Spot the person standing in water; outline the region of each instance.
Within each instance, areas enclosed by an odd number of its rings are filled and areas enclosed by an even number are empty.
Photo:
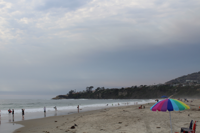
[[[14,109],[12,109],[12,117],[13,115],[12,119],[13,117],[13,123],[14,121]]]
[[[14,117],[14,109],[12,109],[12,114]]]
[[[78,112],[79,114],[79,104],[77,107]]]
[[[11,113],[11,109],[9,109],[8,111],[9,115]]]
[[[46,117],[46,107],[44,105],[44,117]]]
[[[26,109],[22,109],[22,117],[24,120],[24,110]]]
[[[44,113],[46,113],[46,107],[44,105]]]

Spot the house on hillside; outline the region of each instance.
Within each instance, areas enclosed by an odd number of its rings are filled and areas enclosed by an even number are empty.
[[[198,80],[187,80],[184,82],[189,83],[198,83]]]

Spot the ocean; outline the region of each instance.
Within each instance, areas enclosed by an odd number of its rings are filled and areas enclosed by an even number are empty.
[[[108,103],[108,107],[114,106],[118,105],[118,103],[121,105],[125,105],[125,103],[128,103],[130,105],[134,105],[134,103],[138,102],[138,104],[144,104],[150,102],[155,102],[155,100],[147,99],[104,99],[98,100],[100,99],[64,99],[60,100],[42,99],[4,99],[6,100],[0,99],[0,105],[1,115],[7,115],[8,113],[8,109],[14,109],[16,115],[17,114],[21,114],[21,109],[25,109],[25,112],[28,113],[43,112],[44,106],[46,107],[47,112],[49,111],[53,111],[56,109],[52,108],[56,106],[58,110],[64,110],[69,111],[67,110],[72,110],[76,109],[77,105],[81,106],[80,107],[80,108],[85,109],[87,108],[87,111],[90,107],[91,109],[98,108],[102,108],[106,106]]]
[[[14,122],[24,120],[32,119],[41,118],[52,116],[65,115],[75,113],[77,113],[77,106],[78,104],[80,108],[80,112],[81,112],[100,109],[112,107],[123,106],[129,105],[142,104],[155,102],[155,99],[63,99],[59,100],[45,99],[0,99],[0,133],[11,133],[16,129],[21,127],[23,126],[13,123]],[[8,109],[14,109],[14,117],[13,115],[8,113]],[[23,119],[22,117],[22,113],[21,109],[25,109],[25,115]],[[44,113],[44,107],[46,107],[46,113]],[[57,111],[56,112],[54,108],[55,106],[57,107]]]

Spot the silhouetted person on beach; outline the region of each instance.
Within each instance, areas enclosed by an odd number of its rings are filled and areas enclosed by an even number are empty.
[[[44,105],[44,113],[46,113],[46,107]]]
[[[46,107],[44,105],[44,117],[46,117]]]
[[[14,122],[14,109],[12,109],[12,121]],[[12,124],[14,125],[14,123]]]
[[[79,114],[79,104],[77,107],[78,112]]]
[[[22,117],[24,121],[24,117],[25,113],[24,110],[26,109],[22,109]]]
[[[12,109],[12,114],[14,118],[14,109]]]

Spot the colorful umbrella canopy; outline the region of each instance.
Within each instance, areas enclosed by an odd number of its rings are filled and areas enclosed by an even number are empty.
[[[165,111],[169,110],[167,111],[175,111],[173,110],[177,111],[181,111],[186,109],[190,109],[190,107],[184,103],[178,100],[174,99],[168,99],[170,98],[163,100],[155,104],[150,108],[152,111],[156,111],[156,110],[165,112]]]
[[[163,100],[158,102],[151,107],[150,110],[154,111],[159,110],[157,111],[162,111],[164,112],[168,110],[169,112],[170,117],[171,133],[173,133],[172,129],[171,118],[171,114],[170,112],[175,110],[176,111],[181,111],[186,109],[190,109],[190,107],[184,103],[178,100],[174,99],[168,99],[170,98]]]

